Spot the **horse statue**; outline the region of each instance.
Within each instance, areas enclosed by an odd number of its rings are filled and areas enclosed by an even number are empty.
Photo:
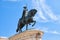
[[[20,18],[18,22],[18,26],[16,30],[16,32],[19,32],[17,31],[22,32],[22,28],[26,25],[26,30],[28,30],[28,24],[31,25],[30,23],[35,23],[31,26],[34,26],[36,22],[37,21],[33,20],[33,18],[35,15],[37,11],[36,9],[31,9],[28,13],[25,19],[24,18]]]

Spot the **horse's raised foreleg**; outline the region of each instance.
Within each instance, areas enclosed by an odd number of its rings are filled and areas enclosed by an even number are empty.
[[[35,25],[36,21],[32,21],[35,23],[31,26],[33,27]]]

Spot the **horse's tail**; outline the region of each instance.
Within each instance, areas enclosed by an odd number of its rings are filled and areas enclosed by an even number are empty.
[[[18,32],[19,29],[17,28],[16,32]]]
[[[19,30],[19,21],[17,27],[16,32],[20,31]]]

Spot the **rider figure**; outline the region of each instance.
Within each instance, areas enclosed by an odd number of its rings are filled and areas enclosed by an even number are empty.
[[[22,19],[24,20],[23,23],[26,22],[26,20],[25,22],[28,12],[28,10],[26,6],[22,7],[25,8],[23,10]]]
[[[24,8],[23,11],[22,18],[25,19],[28,13],[28,10],[26,6],[22,7]]]

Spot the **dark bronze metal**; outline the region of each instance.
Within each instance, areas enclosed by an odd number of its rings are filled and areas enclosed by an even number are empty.
[[[28,12],[27,16],[24,15],[26,15],[27,7],[24,7],[23,13],[21,18],[19,19],[18,23],[18,27],[16,31],[16,32],[20,31],[18,32],[22,32],[22,28],[26,25],[26,30],[28,30],[28,24],[31,25],[30,23],[35,23],[31,26],[34,26],[36,22],[36,21],[33,20],[33,18],[35,15],[37,11],[36,9],[32,9],[29,11]]]

